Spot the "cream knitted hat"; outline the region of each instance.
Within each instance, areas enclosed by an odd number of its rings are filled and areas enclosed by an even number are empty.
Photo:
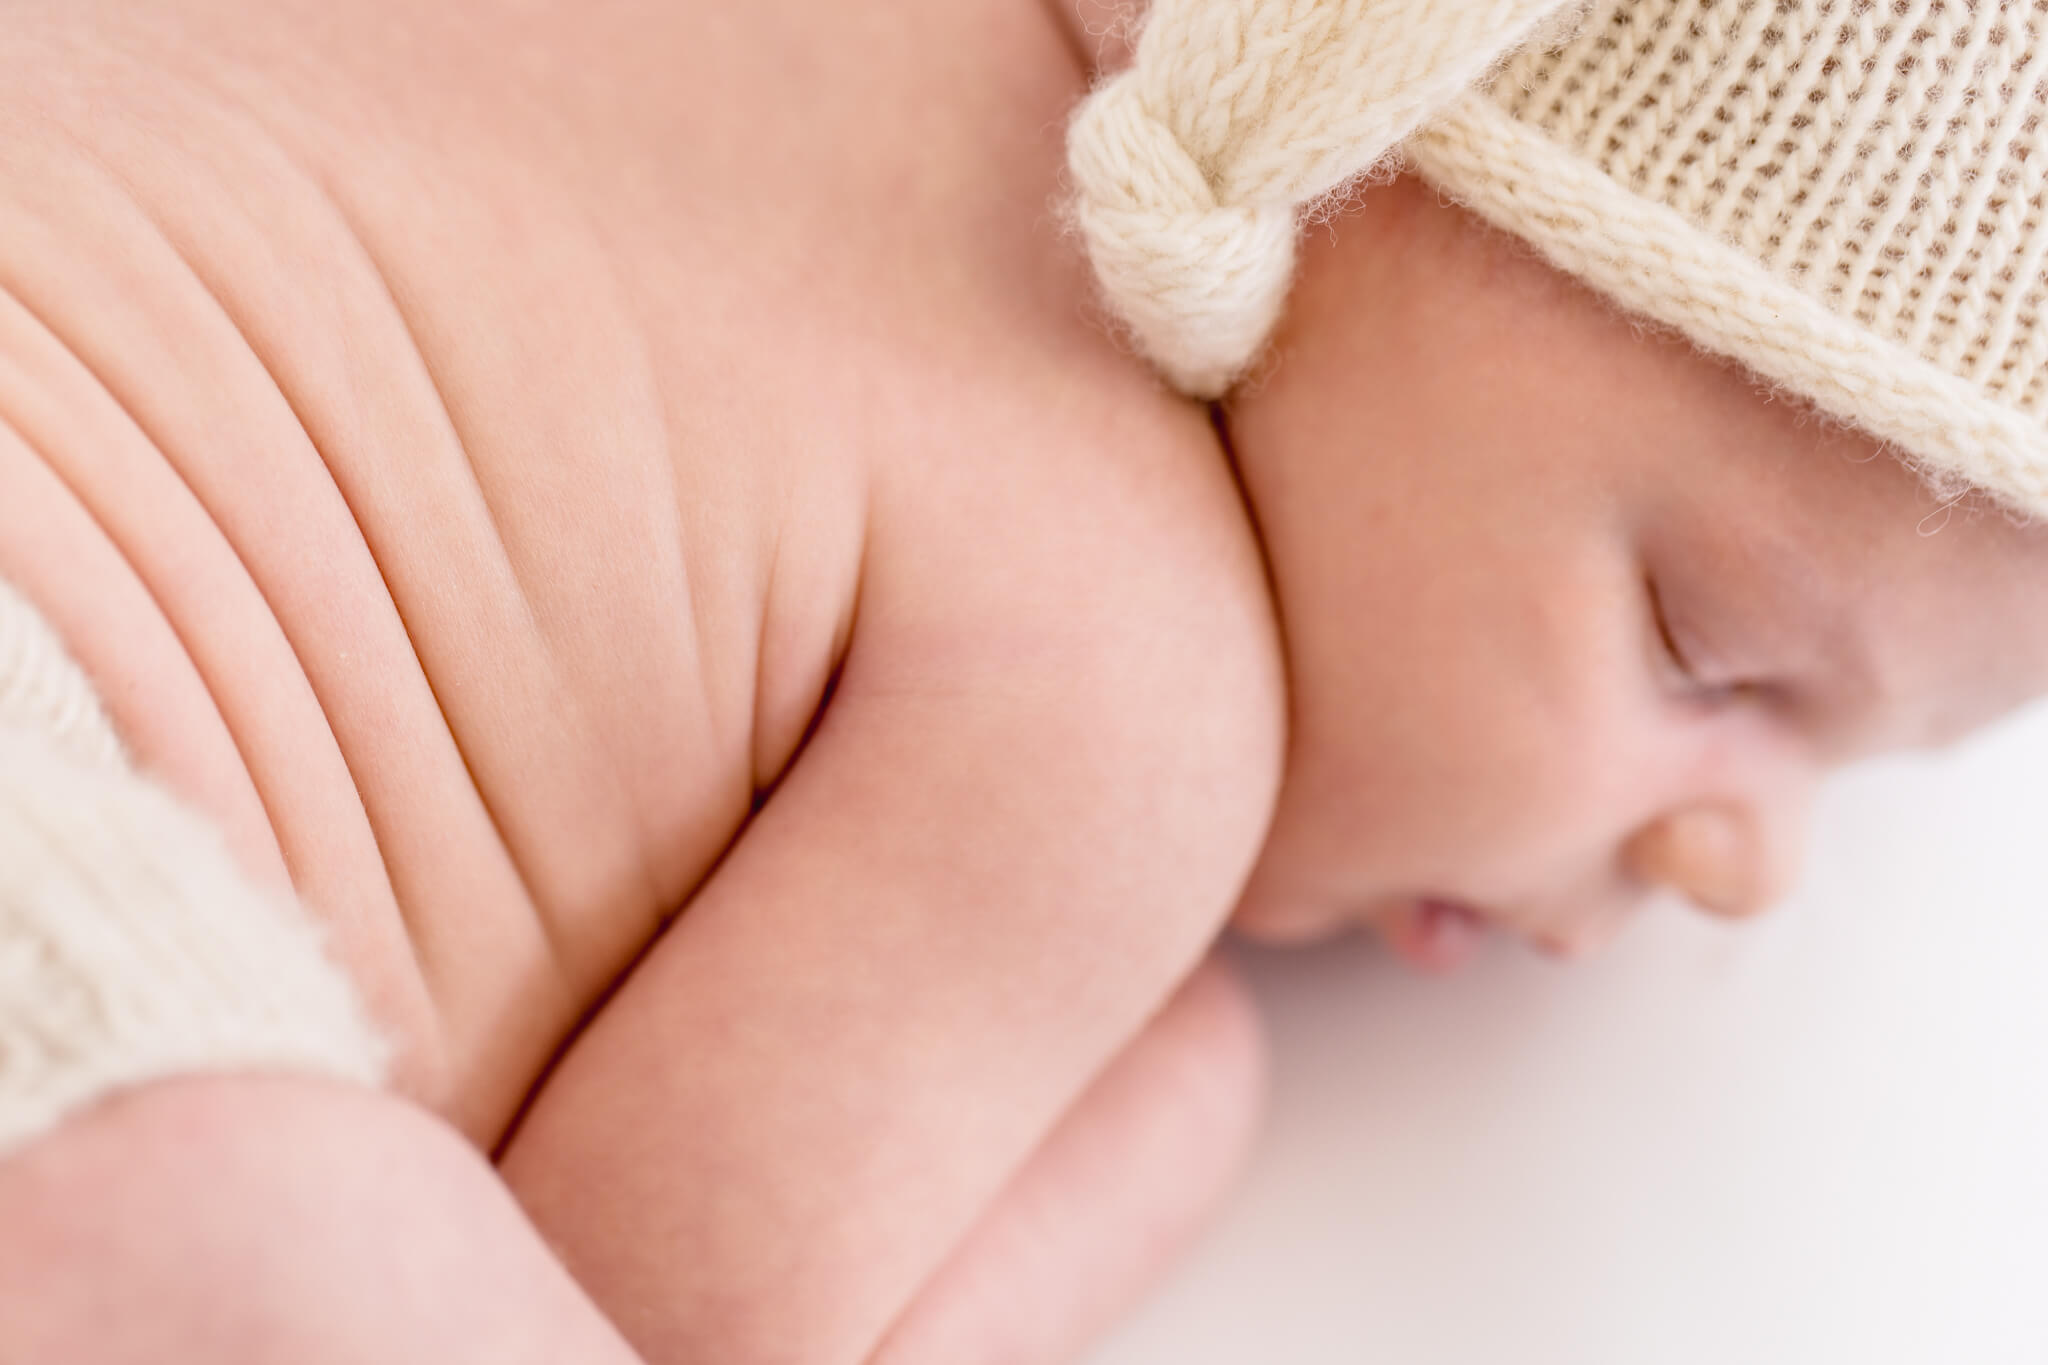
[[[1941,487],[1977,487],[2021,513],[2048,513],[2048,0],[1605,0],[1553,17],[1554,0],[1155,0],[1130,69],[1100,87],[1075,115],[1069,142],[1077,218],[1108,301],[1169,380],[1197,397],[1219,395],[1259,352],[1283,302],[1302,212],[1397,152],[1429,182],[1636,313],[1671,327],[1894,446]]]

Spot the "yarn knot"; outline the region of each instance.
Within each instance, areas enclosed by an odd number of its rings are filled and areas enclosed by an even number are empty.
[[[1165,120],[1153,113],[1135,81],[1121,77],[1098,90],[1079,109],[1069,134],[1070,168],[1077,193],[1074,213],[1107,305],[1129,326],[1139,351],[1181,391],[1204,399],[1220,396],[1256,353],[1277,319],[1290,284],[1295,254],[1295,219],[1292,205],[1219,203],[1214,182]]]

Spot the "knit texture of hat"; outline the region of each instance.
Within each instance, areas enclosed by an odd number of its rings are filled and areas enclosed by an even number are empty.
[[[1107,300],[1170,380],[1196,396],[1216,396],[1255,358],[1277,316],[1292,263],[1292,228],[1306,208],[1399,150],[1426,180],[1637,314],[1664,324],[1890,444],[1943,488],[1976,487],[2023,514],[2048,515],[2048,2],[2033,0],[1595,0],[1561,42],[1524,41],[1550,6],[1474,0],[1161,0],[1138,44],[1134,66],[1092,94],[1069,130],[1076,213]],[[1163,190],[1166,153],[1123,129],[1142,117],[1171,132],[1189,170]],[[1210,245],[1224,214],[1259,218],[1268,236],[1255,265],[1248,233],[1231,240],[1234,257]]]

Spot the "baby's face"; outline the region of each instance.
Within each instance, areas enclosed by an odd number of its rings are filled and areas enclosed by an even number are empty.
[[[1564,952],[1602,941],[1651,889],[1672,889],[1717,914],[1748,915],[1770,904],[1794,877],[1811,790],[1828,768],[1875,751],[1947,741],[2048,689],[2048,528],[2023,528],[1979,505],[1948,508],[1874,444],[1760,396],[1741,373],[1617,317],[1607,306],[1406,181],[1368,193],[1363,206],[1312,237],[1272,370],[1227,405],[1230,432],[1268,552],[1288,648],[1293,725],[1287,778],[1271,839],[1237,918],[1254,935],[1299,939],[1359,921],[1377,926],[1413,960],[1444,965],[1460,954],[1471,916]]]

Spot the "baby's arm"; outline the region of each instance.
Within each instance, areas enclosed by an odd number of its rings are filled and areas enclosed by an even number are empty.
[[[477,1151],[442,1122],[388,1094],[326,1081],[239,1074],[161,1081],[120,1093],[0,1161],[0,1360],[78,1365],[160,1365],[164,1362],[421,1365],[486,1360],[498,1365],[637,1365],[638,1359],[549,1252]]]
[[[910,472],[915,494],[879,489],[858,629],[837,695],[803,757],[717,873],[546,1082],[502,1163],[509,1181],[581,1280],[650,1360],[843,1362],[867,1358],[1050,1130],[1197,961],[1223,919],[1262,833],[1277,775],[1281,725],[1277,657],[1258,564],[1224,461],[1207,458],[1197,413],[1191,440],[1168,449],[1118,449],[1113,431],[1074,455],[962,447]]]

